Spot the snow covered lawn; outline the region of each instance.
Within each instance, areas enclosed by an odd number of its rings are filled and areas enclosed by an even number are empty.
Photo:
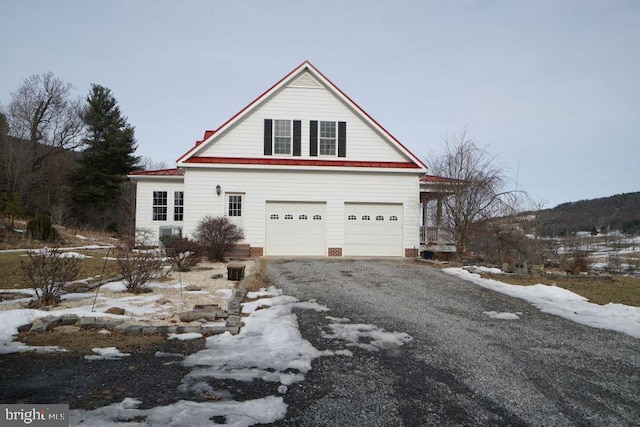
[[[37,318],[51,316],[60,316],[66,314],[74,314],[80,317],[107,317],[130,320],[145,326],[172,325],[190,325],[179,320],[178,313],[192,310],[195,304],[216,304],[225,310],[236,283],[226,279],[226,265],[219,263],[201,263],[198,267],[189,272],[179,274],[172,272],[168,281],[151,282],[148,286],[152,292],[137,295],[125,292],[124,283],[120,281],[104,284],[98,290],[84,293],[71,293],[63,295],[62,300],[59,305],[49,311],[23,308],[30,298],[0,301],[0,354],[23,351],[48,351],[61,350],[54,347],[31,347],[12,340],[18,333],[18,327],[32,322]],[[112,307],[122,308],[126,311],[123,317],[105,312]],[[32,289],[1,290],[6,293],[18,292],[30,295],[35,294]],[[187,285],[201,290],[198,291],[186,291]],[[213,274],[223,274],[221,279],[212,279]],[[247,266],[249,271],[253,268],[253,261],[249,261]],[[186,337],[175,337],[182,340]]]
[[[621,304],[612,304],[599,305],[590,302],[585,298],[561,287],[538,284],[530,286],[511,285],[497,280],[482,278],[480,274],[471,272],[464,268],[446,268],[443,272],[474,283],[485,288],[528,301],[543,312],[553,314],[586,326],[612,330],[624,333],[640,339],[640,307],[634,307]],[[492,314],[484,313],[493,317],[501,313]],[[489,269],[483,269],[488,272],[496,272]],[[484,270],[480,267],[472,267],[475,269]],[[505,315],[498,318],[505,318]]]

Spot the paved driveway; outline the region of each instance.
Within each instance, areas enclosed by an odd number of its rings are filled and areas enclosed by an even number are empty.
[[[374,325],[385,330],[409,333],[414,339],[399,347],[376,351],[351,346],[353,357],[329,357],[316,359],[304,382],[291,386],[284,399],[289,405],[286,418],[277,425],[339,426],[508,425],[560,426],[565,425],[640,425],[640,341],[619,333],[587,327],[544,313],[525,302],[490,291],[448,275],[426,265],[409,261],[337,260],[269,260],[267,272],[272,284],[301,300],[314,299],[330,308],[330,312],[296,311],[302,335],[320,350],[342,348],[345,344],[327,336],[327,326],[338,318],[350,318],[349,323]],[[494,319],[482,313],[488,311],[521,313],[516,320]]]

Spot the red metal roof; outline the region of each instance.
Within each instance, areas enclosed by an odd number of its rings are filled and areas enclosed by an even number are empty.
[[[128,175],[143,176],[182,176],[182,172],[175,168],[171,169],[147,170],[135,171]]]
[[[366,167],[389,168],[418,169],[421,167],[413,162],[384,162],[374,161],[320,160],[302,159],[280,158],[249,158],[227,157],[192,157],[184,161],[185,163],[204,164],[234,164],[257,165],[276,165],[299,166],[314,166],[337,167]]]
[[[425,175],[419,179],[423,182],[438,183],[462,183],[466,181],[462,180],[451,178],[432,175]]]

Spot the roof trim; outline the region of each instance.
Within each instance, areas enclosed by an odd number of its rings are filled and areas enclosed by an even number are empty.
[[[417,168],[428,169],[425,163],[416,156],[388,131],[382,126],[361,107],[356,103],[314,66],[307,60],[306,60],[286,75],[229,119],[214,131],[206,131],[202,140],[197,142],[196,145],[176,160],[177,163],[187,162],[189,158],[197,154],[210,141],[223,131],[230,127],[237,121],[247,114],[261,102],[279,89],[287,84],[295,76],[306,68],[317,78],[335,92],[336,95],[349,105],[384,136],[397,145],[399,149],[415,163]]]
[[[230,157],[192,157],[184,161],[185,164],[231,164],[254,165],[302,166],[339,167],[374,168],[395,169],[422,169],[420,166],[412,162],[391,162],[369,161],[328,160],[295,159],[287,158],[252,158]]]

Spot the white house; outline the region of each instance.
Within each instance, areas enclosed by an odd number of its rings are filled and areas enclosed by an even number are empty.
[[[405,147],[309,62],[304,62],[214,131],[205,131],[203,139],[177,160],[176,169],[136,172],[129,176],[137,185],[136,227],[149,229],[158,237],[163,234],[179,233],[188,237],[203,217],[224,215],[243,228],[252,256],[292,255],[305,256],[418,256],[420,247],[421,204],[421,179],[426,173],[426,165]]]

